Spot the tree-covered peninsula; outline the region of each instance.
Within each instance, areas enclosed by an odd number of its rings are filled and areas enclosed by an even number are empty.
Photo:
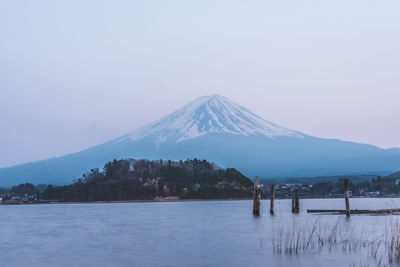
[[[130,159],[116,160],[107,163],[102,171],[98,169],[93,169],[74,182],[73,184],[64,186],[48,186],[41,195],[41,199],[64,201],[113,201],[136,200],[150,200],[168,197],[183,199],[216,199],[239,198],[248,198],[252,196],[253,182],[235,169],[231,168],[223,169],[205,160],[200,160],[195,158],[177,162],[168,160],[168,161],[159,160],[155,161]]]

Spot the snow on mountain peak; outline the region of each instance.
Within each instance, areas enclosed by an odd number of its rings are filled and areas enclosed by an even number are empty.
[[[262,135],[271,138],[282,136],[287,136],[301,138],[305,136],[298,132],[283,128],[259,117],[247,109],[231,101],[226,97],[218,95],[204,96],[197,99],[180,109],[160,119],[126,135],[125,138],[136,140],[148,137],[154,138],[157,144],[169,140],[179,142],[194,138],[211,133],[224,133],[247,136],[252,135]]]

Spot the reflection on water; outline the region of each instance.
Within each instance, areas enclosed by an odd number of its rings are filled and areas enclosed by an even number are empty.
[[[360,232],[382,234],[386,226],[397,219],[397,216],[383,216],[353,215],[347,220],[344,215],[329,215],[307,214],[306,208],[323,209],[344,209],[344,199],[319,199],[317,200],[300,200],[300,214],[291,214],[291,200],[275,200],[275,216],[270,216],[268,210],[269,202],[264,200],[261,204],[262,213],[260,217],[252,217],[252,201],[219,201],[151,203],[79,204],[0,206],[0,262],[6,266],[239,266],[315,266],[324,264],[325,267],[353,264],[357,266],[372,263],[372,259],[353,252],[344,252],[340,249],[315,249],[302,252],[298,255],[277,254],[274,249],[279,231],[312,226],[316,219],[323,229],[332,229],[332,225],[339,224],[345,229]],[[400,207],[400,199],[350,199],[351,209],[376,209]]]

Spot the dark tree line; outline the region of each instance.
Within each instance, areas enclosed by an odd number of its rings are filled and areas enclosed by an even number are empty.
[[[97,169],[92,169],[89,173],[85,174],[71,185],[63,186],[48,186],[41,196],[44,199],[50,200],[73,201],[105,201],[128,200],[148,200],[157,197],[163,197],[174,196],[184,199],[212,199],[235,198],[248,198],[252,196],[252,190],[253,182],[236,170],[234,169],[221,169],[216,167],[206,160],[194,159],[178,162],[158,160],[160,161],[136,160],[131,159],[123,160],[115,160],[107,163],[102,172]]]
[[[361,192],[379,192],[382,194],[396,194],[400,193],[400,184],[396,185],[396,178],[386,177],[382,178],[381,176],[377,176],[377,177],[370,180],[365,181],[356,183],[350,181],[349,186],[349,190],[353,191],[356,195]],[[332,193],[336,193],[338,194],[343,193],[344,188],[344,184],[343,179],[339,179],[336,183],[324,181],[319,183],[313,184],[311,191],[312,192],[324,194]]]

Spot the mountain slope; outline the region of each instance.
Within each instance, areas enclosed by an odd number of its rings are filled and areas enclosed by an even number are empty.
[[[7,186],[24,182],[63,184],[68,183],[77,178],[91,168],[102,168],[106,162],[115,158],[127,158],[168,159],[177,160],[196,157],[210,160],[224,167],[234,167],[246,175],[250,176],[259,175],[265,177],[295,177],[352,174],[387,174],[400,170],[400,149],[382,149],[369,145],[342,141],[335,139],[323,139],[310,136],[284,128],[263,119],[246,109],[221,96],[211,96],[200,98],[167,116],[144,127],[101,145],[76,153],[57,158],[0,169],[0,186]]]
[[[124,140],[128,139],[135,140],[139,140],[148,137],[153,138],[156,143],[160,143],[169,141],[180,142],[191,139],[211,133],[225,133],[244,136],[255,135],[265,136],[271,138],[280,136],[305,137],[301,133],[286,129],[272,123],[261,118],[247,109],[231,101],[225,97],[217,95],[200,97],[182,108],[163,118],[148,125],[121,138],[118,140]]]

